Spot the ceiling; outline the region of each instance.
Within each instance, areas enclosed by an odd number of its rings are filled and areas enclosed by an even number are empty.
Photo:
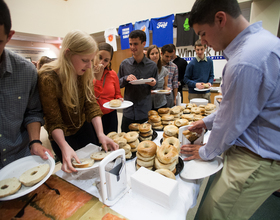
[[[43,35],[31,34],[20,32],[15,32],[14,36],[13,34],[12,40],[25,41],[42,43],[57,44],[61,44],[63,38],[57,37],[47,36]],[[105,40],[104,36],[104,32],[98,32],[100,33],[91,34],[98,43],[100,42],[104,42]]]

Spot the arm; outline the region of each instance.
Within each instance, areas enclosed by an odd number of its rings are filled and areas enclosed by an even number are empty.
[[[209,63],[210,61],[211,63],[210,67],[211,65],[210,70],[208,82],[208,83],[212,84],[209,86],[212,86],[213,85],[214,77],[213,63],[212,59],[208,58],[207,58]]]
[[[48,152],[51,157],[54,157],[51,151],[43,146],[39,143],[33,143],[30,147],[30,151],[32,155],[37,155],[46,160],[48,159],[47,154],[46,156],[45,152]],[[34,140],[40,140],[40,135],[41,123],[39,122],[34,122],[27,125],[27,129],[29,137],[30,142]]]
[[[119,100],[123,101],[123,98],[121,94],[119,80],[115,71],[112,70],[115,75],[114,79],[115,81],[115,99],[121,99]]]
[[[173,89],[174,105],[176,105],[176,99],[178,91],[178,86],[179,88],[178,81],[178,68],[175,64],[175,68],[176,67],[174,71],[172,83]]]
[[[94,117],[91,121],[93,125],[98,138],[100,143],[101,143],[104,150],[106,152],[108,151],[108,147],[112,150],[117,150],[119,147],[113,140],[106,136],[103,132],[103,128],[102,124],[101,117],[97,116],[98,117]]]

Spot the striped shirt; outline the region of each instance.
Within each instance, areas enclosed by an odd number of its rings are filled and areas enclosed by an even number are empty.
[[[166,65],[163,66],[168,69],[169,73],[168,81],[168,85],[167,86],[171,89],[177,88],[179,87],[178,82],[178,68],[176,64],[175,64],[171,61]]]

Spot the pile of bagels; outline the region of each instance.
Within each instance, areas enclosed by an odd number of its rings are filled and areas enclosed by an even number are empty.
[[[119,133],[115,132],[111,132],[106,135],[114,141],[114,142],[118,144],[120,149],[124,149],[125,151],[125,155],[126,159],[130,159],[132,156],[132,152],[136,152],[140,141],[138,140],[139,136],[138,132],[134,131],[131,131],[126,133],[124,132]]]
[[[139,140],[142,141],[151,141],[153,137],[153,132],[152,125],[149,123],[145,123],[141,124],[137,123],[133,123],[129,125],[130,132],[131,131],[136,132],[139,134]]]

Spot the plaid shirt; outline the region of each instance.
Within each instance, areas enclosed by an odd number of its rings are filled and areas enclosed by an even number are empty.
[[[4,166],[22,157],[30,155],[30,152],[28,147],[29,139],[28,133],[26,127],[29,123],[36,122],[44,123],[42,110],[37,85],[37,72],[35,67],[32,63],[17,55],[5,49],[2,55],[2,61],[0,64],[0,169]]]
[[[169,73],[168,82],[168,87],[172,89],[177,88],[179,87],[178,82],[178,68],[176,64],[174,64],[171,60],[167,65],[163,66],[168,69]]]

